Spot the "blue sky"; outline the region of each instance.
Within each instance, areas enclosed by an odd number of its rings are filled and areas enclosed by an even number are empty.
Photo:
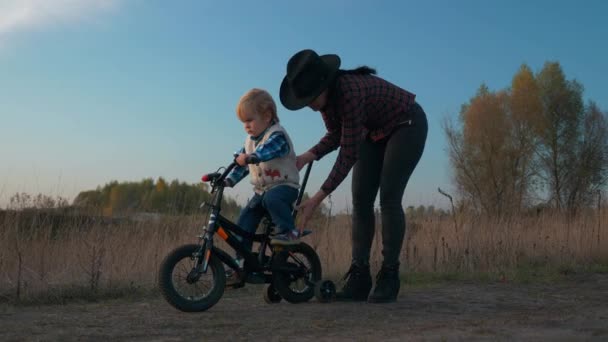
[[[79,192],[112,181],[138,181],[145,177],[175,179],[195,184],[202,174],[229,163],[232,152],[241,147],[245,134],[234,110],[239,97],[252,86],[266,89],[276,98],[282,123],[290,133],[298,154],[308,149],[325,133],[320,115],[307,109],[294,112],[284,109],[278,100],[279,87],[290,55],[304,48],[313,48],[321,54],[335,53],[341,56],[344,69],[366,64],[378,69],[379,75],[417,94],[417,99],[427,112],[430,129],[425,153],[407,188],[403,205],[448,205],[436,190],[438,186],[451,191],[451,177],[441,122],[446,116],[453,118],[484,81],[491,89],[504,89],[523,62],[537,72],[546,61],[559,61],[569,79],[576,79],[585,86],[585,100],[594,99],[603,110],[608,110],[608,94],[604,83],[608,74],[607,21],[608,1],[358,1],[332,0],[247,2],[243,1],[77,0],[0,0],[0,207],[16,192],[42,193],[72,198]],[[307,191],[317,191],[335,161],[335,152],[314,165]],[[350,200],[350,176],[333,195],[334,209],[343,210]],[[229,193],[242,203],[252,192],[246,180]]]

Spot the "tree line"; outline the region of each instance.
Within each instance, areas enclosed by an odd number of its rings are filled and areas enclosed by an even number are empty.
[[[575,214],[579,209],[594,205],[606,188],[608,177],[608,114],[604,112],[592,101],[585,103],[583,99],[583,85],[575,80],[568,80],[558,62],[547,62],[538,73],[534,73],[529,66],[523,64],[513,77],[510,87],[495,91],[482,84],[475,95],[462,106],[457,120],[445,119],[443,129],[447,139],[450,162],[461,205],[467,205],[477,212],[493,215],[510,215],[540,205]]]
[[[123,182],[113,181],[93,190],[80,192],[73,201],[74,207],[87,208],[98,208],[102,210],[104,215],[109,216],[137,212],[150,212],[170,214],[192,214],[198,211],[201,203],[210,201],[211,195],[207,185],[203,183],[191,184],[174,180],[169,183],[160,177],[155,181],[149,177],[139,182]],[[240,207],[235,200],[224,196],[222,207],[223,215],[232,216],[240,211]]]

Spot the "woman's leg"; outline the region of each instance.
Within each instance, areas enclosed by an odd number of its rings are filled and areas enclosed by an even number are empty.
[[[428,128],[425,114],[417,104],[413,112],[414,126],[400,126],[392,133],[387,142],[385,151],[380,184],[380,201],[382,216],[382,224],[383,260],[382,267],[378,274],[376,285],[367,301],[378,303],[391,302],[396,300],[400,288],[399,269],[399,257],[405,232],[405,217],[402,207],[402,199],[406,185],[421,156],[424,149]]]
[[[352,264],[347,274],[348,280],[341,290],[336,295],[336,300],[357,301],[363,301],[367,299],[372,286],[372,281],[369,266],[370,251],[374,234],[374,204],[378,189],[383,153],[380,145],[367,140],[360,145],[358,162],[353,167],[352,186],[353,209],[352,222]]]
[[[402,206],[404,191],[409,180],[422,155],[425,145],[428,129],[426,115],[420,106],[416,104],[413,111],[414,126],[399,126],[388,139],[385,151],[380,184],[380,203],[382,216],[383,266],[398,266],[400,253],[405,232],[405,217]]]
[[[374,204],[380,183],[380,178],[383,160],[383,146],[372,142],[366,139],[361,145],[359,151],[359,157],[353,168],[352,181],[352,201],[353,205],[352,226],[352,262],[361,265],[369,265],[370,252],[374,235],[375,227],[375,223]]]

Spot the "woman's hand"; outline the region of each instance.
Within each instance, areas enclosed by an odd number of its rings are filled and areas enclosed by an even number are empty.
[[[306,152],[296,157],[296,165],[298,170],[302,170],[303,166],[317,159],[316,155],[311,152]]]
[[[305,227],[309,229],[308,224],[315,210],[327,195],[320,189],[314,196],[300,204],[297,208],[298,210],[298,219],[299,223],[298,224],[300,232],[302,232]]]
[[[307,225],[311,218],[314,211],[318,206],[318,203],[315,203],[312,199],[308,199],[300,204],[298,207],[298,223],[300,234]]]

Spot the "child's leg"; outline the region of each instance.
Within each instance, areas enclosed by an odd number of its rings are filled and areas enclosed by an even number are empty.
[[[298,190],[290,186],[284,185],[279,185],[267,191],[266,192],[263,197],[263,204],[277,228],[277,233],[282,233],[296,229],[292,213],[293,205],[297,198]]]
[[[237,221],[237,225],[244,230],[254,235],[260,222],[264,215],[265,211],[262,205],[262,197],[256,193],[242,210]],[[252,239],[241,239],[245,244],[250,251],[253,243]]]
[[[280,244],[287,245],[300,243],[298,241],[298,234],[295,228],[294,220],[292,214],[292,206],[297,198],[298,192],[295,188],[288,186],[277,186],[266,192],[264,196],[263,203],[277,229],[277,233],[270,243],[275,244]]]
[[[253,234],[255,233],[260,222],[264,215],[265,211],[262,205],[261,196],[256,193],[242,210],[237,221],[237,225],[245,231]],[[226,271],[227,277],[227,286],[235,286],[239,287],[243,285],[243,279],[237,275],[237,273],[232,270]],[[246,238],[237,236],[238,239],[243,242],[244,247],[251,251],[253,242],[252,238]],[[244,268],[244,261],[242,256],[237,253],[235,257],[240,268]],[[261,280],[263,283],[263,275],[261,275]]]

